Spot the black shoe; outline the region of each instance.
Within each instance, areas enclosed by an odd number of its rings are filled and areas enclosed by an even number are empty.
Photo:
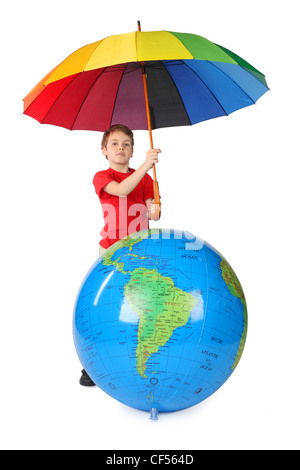
[[[79,382],[82,386],[90,387],[95,386],[95,384],[88,375],[85,370],[82,370],[82,375]]]

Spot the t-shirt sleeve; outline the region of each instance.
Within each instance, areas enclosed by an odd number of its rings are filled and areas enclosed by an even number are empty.
[[[145,201],[150,198],[154,198],[153,187],[153,180],[149,174],[147,173],[144,178],[143,182],[144,190],[144,201]]]
[[[96,173],[93,179],[93,183],[95,188],[96,194],[100,197],[101,192],[104,187],[112,181],[114,181],[113,177],[110,175],[105,171],[101,171],[97,173]]]

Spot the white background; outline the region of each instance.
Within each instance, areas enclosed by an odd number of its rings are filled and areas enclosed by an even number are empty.
[[[1,342],[1,419],[1,449],[235,449],[299,449],[299,288],[300,284],[299,227],[299,55],[298,2],[273,0],[163,1],[132,1],[54,0],[50,2],[13,0],[3,4],[1,11],[1,182]],[[164,211],[159,226],[187,230],[205,239],[221,252],[234,268],[244,288],[249,308],[249,333],[245,352],[237,370],[220,390],[202,404],[184,411],[160,416],[158,423],[149,422],[147,414],[121,405],[97,388],[86,389],[78,385],[81,367],[74,348],[72,336],[72,313],[77,292],[86,273],[96,259],[102,219],[100,205],[92,185],[93,173],[107,167],[100,150],[101,133],[80,131],[72,132],[53,126],[43,126],[22,113],[22,99],[45,74],[72,52],[82,46],[110,35],[135,31],[137,20],[141,20],[142,30],[166,30],[199,34],[237,53],[265,74],[271,90],[253,106],[232,114],[229,118],[220,118],[188,127],[154,131],[154,144],[163,150],[157,170]],[[136,169],[143,161],[149,144],[147,132],[138,130],[133,165]]]

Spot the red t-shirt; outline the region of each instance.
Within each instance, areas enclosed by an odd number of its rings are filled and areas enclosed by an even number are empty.
[[[93,181],[94,186],[101,203],[105,225],[101,231],[102,238],[99,244],[104,248],[108,248],[117,241],[127,236],[132,233],[149,228],[148,216],[145,201],[150,198],[154,198],[153,191],[153,181],[150,175],[146,174],[131,193],[125,197],[120,197],[108,194],[103,189],[106,185],[113,181],[120,183],[134,172],[134,169],[129,169],[129,173],[122,173],[109,168],[109,170],[101,171],[95,174]]]

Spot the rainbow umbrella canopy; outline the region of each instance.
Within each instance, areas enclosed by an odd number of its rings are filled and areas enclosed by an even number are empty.
[[[232,52],[197,35],[164,31],[147,32],[138,31],[127,34],[111,36],[83,47],[73,53],[44,77],[24,99],[24,113],[44,124],[52,124],[74,130],[87,130],[104,131],[113,124],[122,123],[133,129],[143,129],[190,125],[206,120],[229,114],[237,110],[254,104],[268,89],[264,75],[244,60]],[[145,91],[143,81],[143,74],[147,82],[148,104],[145,100]]]
[[[167,127],[191,125],[206,120],[229,114],[237,110],[254,104],[268,89],[264,75],[247,62],[232,52],[197,35],[164,31],[142,32],[138,21],[139,31],[126,34],[111,36],[83,47],[73,53],[46,75],[24,99],[24,114],[31,116],[43,124],[51,124],[73,130],[87,130],[104,131],[114,124],[124,124],[133,130],[142,129],[149,129],[151,147],[153,148],[152,129]],[[156,174],[155,165],[153,165],[154,191],[154,199],[157,217],[160,218],[160,198]]]

